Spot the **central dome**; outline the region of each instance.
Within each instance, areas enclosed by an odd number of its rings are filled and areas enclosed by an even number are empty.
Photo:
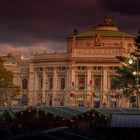
[[[93,28],[93,30],[102,30],[115,31],[119,31],[117,27],[114,23],[112,19],[111,18],[107,18],[104,20],[104,24],[99,25]]]
[[[97,33],[101,35],[99,36],[106,37],[132,37],[134,36],[124,32],[120,32],[117,26],[116,26],[111,18],[106,18],[104,21],[104,23],[96,26],[89,31],[80,33],[75,36],[78,37],[92,37],[96,36]]]

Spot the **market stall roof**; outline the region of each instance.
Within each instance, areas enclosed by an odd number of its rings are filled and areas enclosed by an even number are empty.
[[[111,120],[110,127],[121,128],[140,128],[140,114],[114,114],[113,116],[112,114]]]
[[[126,114],[140,114],[140,109],[133,108],[135,109],[129,108],[95,108],[92,110],[94,110],[106,116],[107,117],[109,117],[114,114],[118,114],[120,113],[123,114],[121,113]]]
[[[84,112],[85,110],[84,111],[79,109],[80,108],[66,107],[40,107],[39,109],[46,111],[50,113],[56,114],[58,116],[63,117],[67,119],[69,119],[73,118],[73,117],[78,115],[79,114]]]
[[[0,112],[0,118],[4,120],[8,119],[15,120],[16,118],[15,114],[13,113],[11,109],[7,108],[8,109],[5,109],[1,111]]]
[[[16,108],[11,108],[11,111],[14,113],[21,112],[19,111],[23,111],[27,108],[18,107],[14,107]]]
[[[38,109],[49,113],[54,114],[61,117],[68,119],[70,119],[86,112],[88,112],[93,111],[98,113],[106,117],[111,118],[112,115],[117,114],[140,114],[140,109],[124,108],[100,108],[86,107],[82,107],[66,106],[53,107],[47,106],[44,106],[40,107],[33,107],[33,109]],[[16,107],[10,109],[10,110],[13,114],[19,112],[29,109],[30,109],[30,107],[26,108],[18,107],[14,108]],[[0,117],[6,109],[7,108],[2,108],[4,109],[0,109]]]

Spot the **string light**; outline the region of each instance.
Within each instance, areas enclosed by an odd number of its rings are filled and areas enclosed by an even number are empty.
[[[106,120],[109,118],[105,117],[105,121]]]
[[[70,121],[71,122],[73,122],[72,118]]]

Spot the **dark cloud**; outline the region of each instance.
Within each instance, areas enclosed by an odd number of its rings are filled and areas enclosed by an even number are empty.
[[[117,12],[122,14],[133,15],[139,15],[140,13],[140,1],[138,0],[98,0],[104,9],[105,7],[105,9],[110,11],[113,12]]]
[[[6,0],[2,1],[4,2],[0,2],[0,24],[1,24],[0,28],[1,32],[0,34],[1,40],[6,41],[6,40],[20,42],[28,39],[30,43],[32,41],[51,40],[55,39],[56,40],[62,40],[66,39],[66,34],[67,36],[71,29],[71,33],[75,26],[82,26],[86,24],[88,19],[90,18],[92,13],[94,13],[96,8],[95,9],[96,0],[95,1],[89,0],[84,1],[76,0],[78,1],[73,0],[69,1],[63,0],[55,1],[57,0],[19,0],[11,0],[13,1]]]
[[[133,2],[125,0],[119,1],[121,0],[1,0],[0,3],[0,43],[11,44],[17,46],[27,46],[27,47],[42,43],[47,44],[49,41],[49,47],[56,48],[61,49],[67,46],[63,46],[68,36],[71,36],[73,33],[73,29],[77,28],[79,32],[90,30],[94,26],[101,23],[106,16],[110,16],[110,17],[114,18],[117,23],[124,31],[128,32],[135,33],[138,28],[140,22],[140,18],[139,13],[140,13],[139,6],[139,0],[133,0]],[[55,44],[60,43],[60,46]]]

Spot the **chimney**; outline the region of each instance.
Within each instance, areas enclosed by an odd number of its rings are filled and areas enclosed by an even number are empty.
[[[77,34],[77,29],[74,29],[74,36],[78,35]]]

